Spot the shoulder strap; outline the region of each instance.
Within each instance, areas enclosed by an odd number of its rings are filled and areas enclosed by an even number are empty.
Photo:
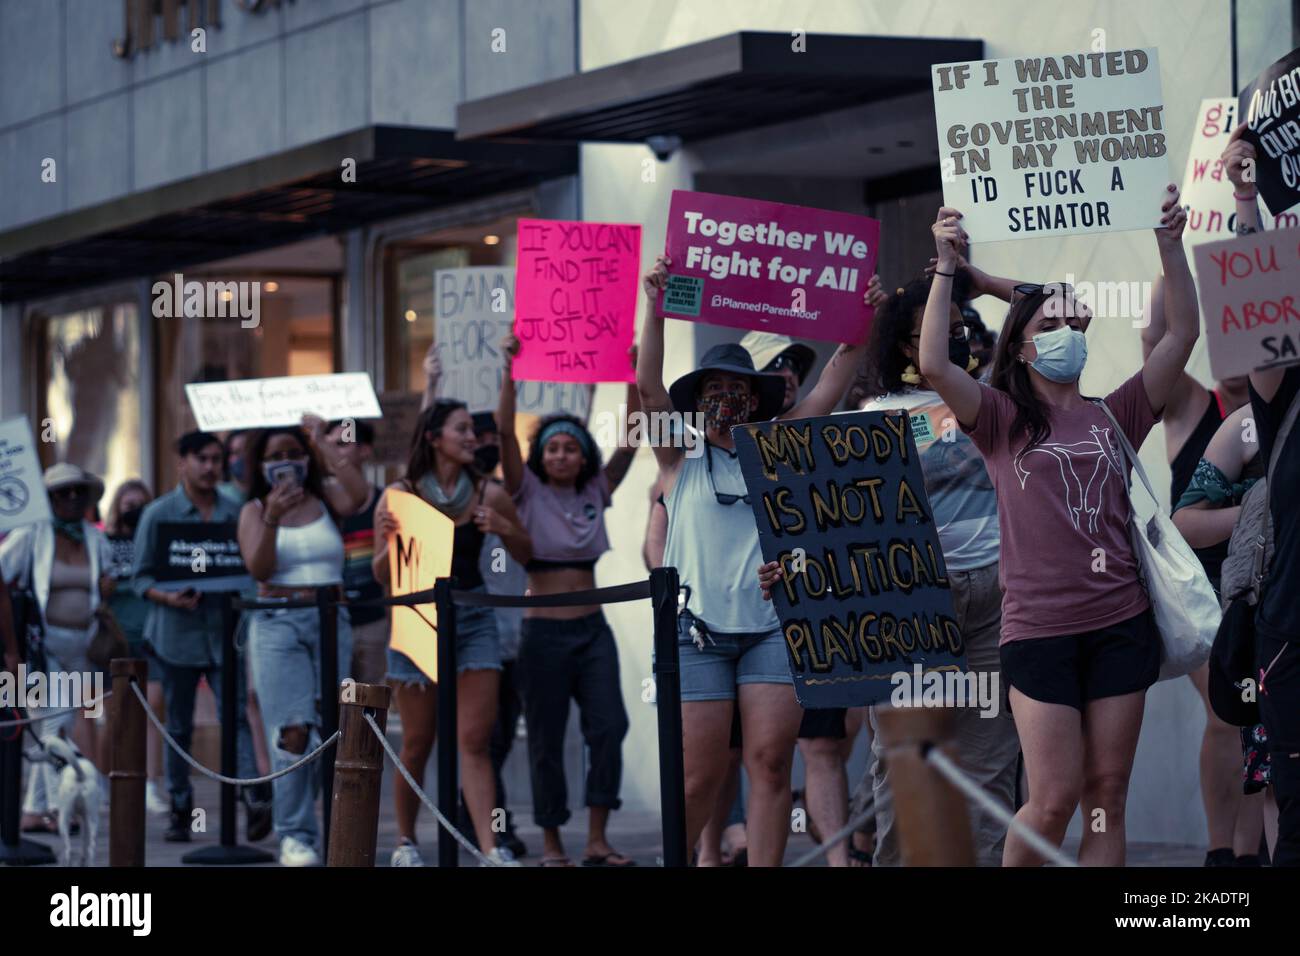
[[[1300,414],[1300,392],[1298,392],[1291,403],[1276,436],[1270,456],[1267,473],[1268,487],[1272,487],[1274,472],[1281,455],[1281,451],[1288,438]]]
[[[1159,509],[1159,501],[1137,453],[1131,444],[1116,418],[1102,399],[1093,400],[1111,422],[1114,428],[1116,437],[1123,454],[1132,470],[1136,472],[1146,490]],[[1126,475],[1126,481],[1129,485],[1131,499],[1131,480]]]

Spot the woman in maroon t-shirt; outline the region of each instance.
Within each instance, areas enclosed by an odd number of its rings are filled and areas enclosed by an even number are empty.
[[[1148,688],[1159,676],[1160,646],[1129,538],[1128,470],[1114,432],[1116,422],[1134,447],[1139,447],[1158,418],[1191,353],[1200,328],[1196,291],[1180,238],[1187,219],[1175,186],[1169,185],[1156,238],[1165,277],[1167,330],[1140,370],[1104,399],[1115,421],[1078,389],[1087,351],[1084,333],[1091,316],[1065,285],[1020,286],[1000,336],[989,386],[976,382],[948,359],[950,285],[965,238],[959,210],[944,207],[932,226],[939,259],[922,326],[919,366],[983,455],[996,490],[1002,545],[1000,576],[1004,593],[1000,654],[1029,780],[1029,797],[1016,818],[1058,846],[1081,800],[1085,819],[1079,862],[1094,865],[1123,865],[1125,853],[1124,816],[1128,786]],[[1003,865],[1033,865],[1040,857],[1013,830],[1006,840]]]

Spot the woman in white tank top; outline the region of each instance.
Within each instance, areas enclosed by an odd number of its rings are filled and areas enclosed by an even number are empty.
[[[335,518],[355,513],[365,504],[370,489],[362,473],[324,439],[325,422],[313,416],[303,416],[304,428],[271,428],[256,435],[249,451],[250,494],[240,514],[239,539],[242,558],[258,583],[259,599],[311,599],[319,588],[340,586],[345,548]],[[321,647],[317,608],[287,608],[252,612],[249,629],[253,681],[260,704],[273,770],[289,766],[319,742],[319,675]],[[317,763],[274,780],[274,827],[280,839],[280,863],[289,866],[317,865],[319,829],[314,809]],[[351,632],[347,608],[338,607],[337,645],[338,677],[344,679],[350,658]]]

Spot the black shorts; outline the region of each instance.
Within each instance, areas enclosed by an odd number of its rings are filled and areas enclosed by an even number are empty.
[[[846,708],[816,708],[805,709],[797,737],[804,739],[825,738],[843,740],[846,736]]]
[[[1132,618],[1082,634],[1023,639],[1002,645],[1000,652],[1002,674],[1008,685],[1037,701],[1070,706],[1082,712],[1089,701],[1146,690],[1158,680],[1161,657],[1160,639],[1149,610]]]

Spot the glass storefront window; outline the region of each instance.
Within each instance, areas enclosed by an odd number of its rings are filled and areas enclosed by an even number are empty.
[[[99,505],[105,515],[113,491],[125,480],[140,477],[142,437],[139,388],[140,344],[138,311],[134,303],[119,303],[56,315],[35,315],[33,329],[37,350],[37,417],[33,424],[44,467],[59,462],[71,462],[103,478],[107,492]],[[40,439],[51,431],[55,440],[52,444]]]
[[[262,274],[246,281],[260,282],[260,320],[257,328],[244,328],[239,318],[174,317],[157,319],[158,360],[157,431],[160,452],[157,469],[161,488],[168,489],[176,482],[174,447],[176,437],[197,427],[183,389],[186,383],[329,373],[339,370],[337,347],[337,289],[334,279],[313,277],[272,277]],[[237,274],[222,274],[221,281],[242,281]]]

